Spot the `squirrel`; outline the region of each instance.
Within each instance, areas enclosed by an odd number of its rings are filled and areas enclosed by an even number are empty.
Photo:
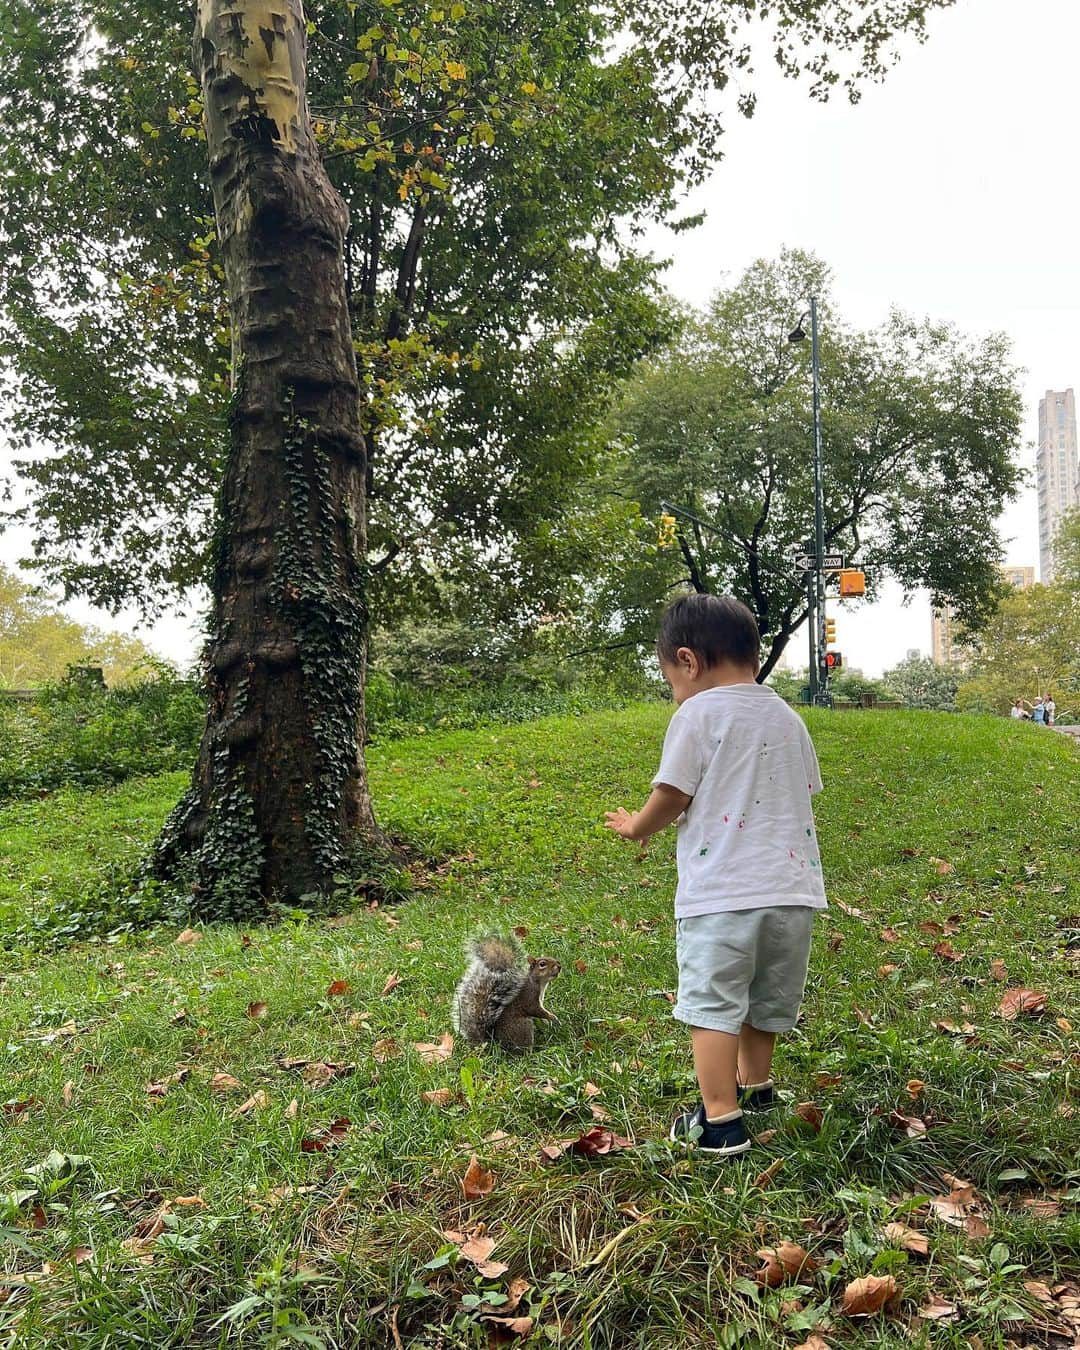
[[[467,969],[455,992],[452,1013],[454,1028],[475,1046],[491,1039],[506,1050],[527,1050],[534,1044],[534,1017],[554,1022],[557,1018],[544,1008],[542,1000],[547,985],[561,970],[560,962],[546,957],[524,959],[520,945],[512,938],[494,933],[471,938],[466,945]]]

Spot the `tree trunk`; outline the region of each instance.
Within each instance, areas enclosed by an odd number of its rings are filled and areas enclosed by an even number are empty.
[[[155,855],[158,874],[191,880],[196,910],[209,917],[247,918],[260,914],[268,902],[326,892],[347,864],[352,843],[378,839],[363,760],[363,686],[367,614],[365,600],[365,446],[360,427],[360,398],[347,304],[343,255],[348,210],[324,171],[313,136],[306,102],[306,25],[301,0],[198,0],[193,65],[201,82],[217,228],[230,298],[233,345],[233,391],[213,568],[214,609],[206,655],[207,721],[190,791],[167,822]]]

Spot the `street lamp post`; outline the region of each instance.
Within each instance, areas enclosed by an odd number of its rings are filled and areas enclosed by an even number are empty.
[[[830,704],[828,667],[825,658],[825,581],[824,558],[825,543],[822,480],[822,459],[820,397],[820,363],[816,297],[811,297],[809,310],[811,347],[813,427],[814,535],[814,562],[807,578],[808,614],[810,656],[810,696],[813,703]],[[802,326],[805,313],[789,336],[789,343],[803,342],[807,336]]]

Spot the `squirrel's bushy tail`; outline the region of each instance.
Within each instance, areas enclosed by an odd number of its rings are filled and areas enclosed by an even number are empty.
[[[520,946],[513,938],[495,932],[471,936],[466,943],[467,969],[455,992],[452,1007],[452,1024],[471,1044],[479,1044],[491,1038],[495,1026],[503,1012],[521,990],[526,977],[526,969]]]

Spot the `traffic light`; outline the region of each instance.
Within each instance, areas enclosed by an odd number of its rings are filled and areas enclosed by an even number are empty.
[[[843,662],[841,653],[834,651],[826,652],[825,661],[827,670],[831,673],[842,668]]]
[[[865,575],[862,571],[851,569],[846,569],[839,572],[839,593],[841,598],[855,596],[865,596]]]
[[[826,618],[824,622],[824,638],[826,645],[830,645],[836,641],[836,619]]]

